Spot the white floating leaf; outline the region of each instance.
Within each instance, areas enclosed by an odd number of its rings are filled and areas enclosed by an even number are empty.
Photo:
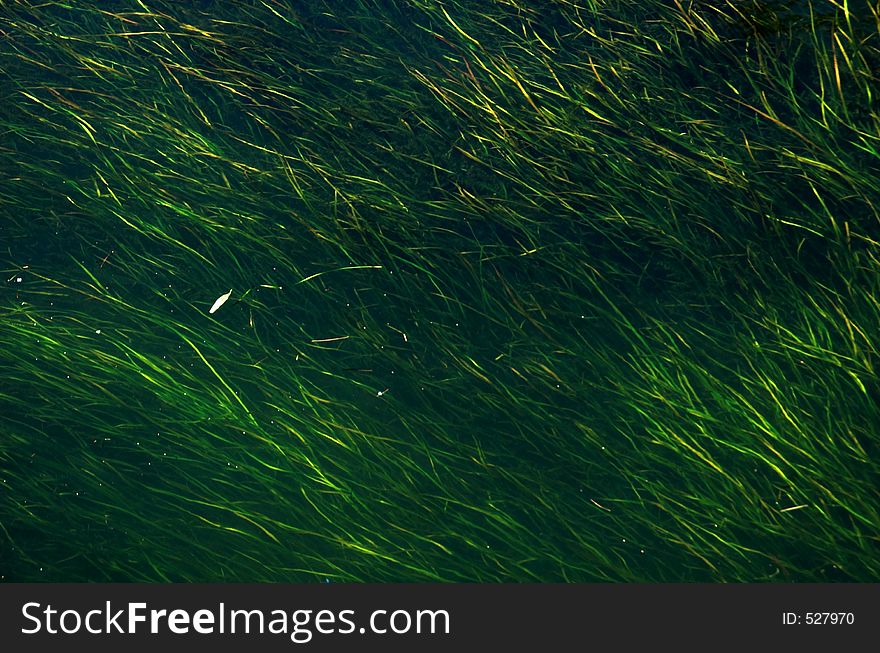
[[[228,300],[232,293],[232,288],[228,292],[218,297],[210,309],[208,314],[212,314],[215,312]]]

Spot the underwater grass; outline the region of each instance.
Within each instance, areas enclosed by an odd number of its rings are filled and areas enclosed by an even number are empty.
[[[0,11],[0,195],[3,289],[0,298],[0,573],[6,581],[876,581],[879,575],[877,335],[880,331],[878,16],[869,4],[746,2],[290,2],[267,0],[226,2],[210,11],[183,2],[6,3]],[[231,299],[210,316],[212,302],[232,287]]]

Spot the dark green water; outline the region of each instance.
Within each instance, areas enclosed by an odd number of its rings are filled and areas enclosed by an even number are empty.
[[[215,3],[5,3],[0,10],[0,416],[0,576],[9,581],[873,581],[877,579],[878,287],[878,128],[876,70],[879,34],[831,3],[752,3],[736,12],[723,3],[594,3],[275,2]],[[207,309],[231,288],[232,296],[215,314]]]

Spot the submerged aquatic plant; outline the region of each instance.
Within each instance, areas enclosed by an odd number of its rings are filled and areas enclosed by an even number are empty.
[[[880,289],[878,15],[870,3],[671,2],[362,0],[344,5],[241,0],[207,9],[197,2],[5,3],[0,10],[0,208],[4,280],[0,301],[0,570],[6,580],[241,581],[876,581],[878,577],[878,481]]]

